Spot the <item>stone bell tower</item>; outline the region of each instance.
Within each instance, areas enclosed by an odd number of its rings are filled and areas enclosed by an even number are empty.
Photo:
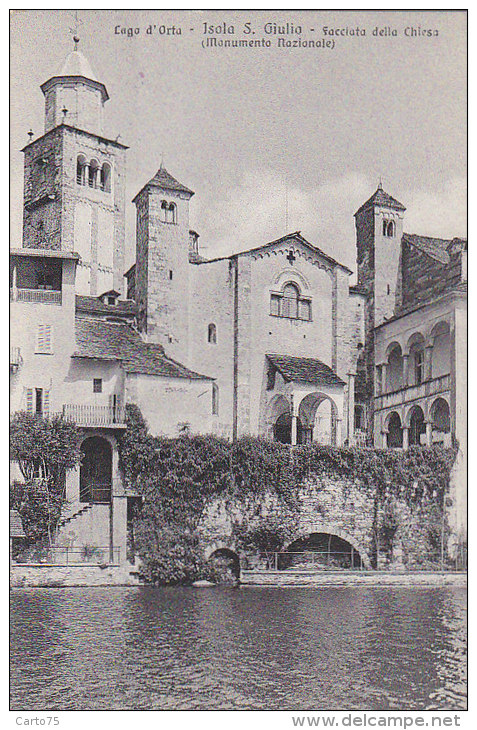
[[[76,281],[76,292],[95,296],[114,288],[121,294],[123,283],[125,225],[125,152],[127,148],[118,142],[105,138],[103,128],[104,106],[109,97],[106,86],[97,79],[88,61],[78,49],[79,39],[75,37],[75,47],[67,56],[59,71],[42,84],[41,88],[45,98],[45,133],[36,139],[30,132],[31,141],[24,149],[24,192],[23,247],[76,251],[81,257],[77,270]]]
[[[136,236],[136,293],[139,327],[148,341],[162,344],[169,355],[182,362],[186,362],[188,353],[188,334],[189,250],[189,202],[194,192],[179,182],[161,165],[154,177],[144,186],[134,199],[137,211]]]
[[[367,298],[365,307],[365,345],[364,349],[367,410],[368,418],[368,436],[372,440],[372,422],[375,368],[374,345],[374,329],[394,314],[401,297],[400,265],[401,255],[401,241],[403,233],[403,220],[405,208],[402,204],[384,191],[380,182],[376,191],[358,210],[355,215],[357,254],[358,284],[364,288]]]

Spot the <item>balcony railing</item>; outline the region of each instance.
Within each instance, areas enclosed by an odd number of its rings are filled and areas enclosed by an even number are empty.
[[[15,288],[10,288],[10,297],[11,301],[19,301],[31,303],[37,303],[58,305],[62,305],[62,292],[55,290],[37,289]]]
[[[399,405],[422,398],[436,394],[448,392],[450,389],[450,375],[447,374],[442,376],[428,380],[418,385],[414,385],[402,388],[393,392],[382,394],[376,397],[376,410]]]
[[[10,367],[13,369],[17,369],[20,365],[22,361],[20,348],[18,347],[11,347],[10,350]]]
[[[121,428],[125,427],[125,410],[123,407],[65,404],[63,407],[63,416],[75,422],[78,426],[89,427],[98,427]]]

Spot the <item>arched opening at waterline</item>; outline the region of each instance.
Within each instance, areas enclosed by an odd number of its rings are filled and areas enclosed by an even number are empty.
[[[297,539],[288,546],[287,550],[280,554],[278,569],[310,570],[337,569],[360,569],[365,566],[358,550],[348,541],[334,534],[320,532],[310,534]]]

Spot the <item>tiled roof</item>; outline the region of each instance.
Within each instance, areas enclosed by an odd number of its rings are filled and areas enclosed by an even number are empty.
[[[109,305],[102,302],[99,298],[92,296],[80,295],[76,295],[76,311],[80,313],[106,315],[111,316],[126,317],[130,318],[135,316],[137,312],[137,306],[135,302],[131,300],[119,300],[116,305]]]
[[[350,285],[349,289],[350,293],[367,295],[367,291],[364,286],[359,284],[354,284],[356,285]]]
[[[79,254],[75,252],[71,252],[53,249],[41,249],[24,247],[19,249],[15,248],[11,249],[10,252],[12,256],[40,257],[44,257],[66,259],[79,260],[80,258]]]
[[[403,233],[402,241],[415,247],[444,264],[449,263],[450,259],[447,249],[452,242],[451,240],[427,237],[415,234],[411,234]]]
[[[23,527],[21,517],[18,511],[10,508],[10,520],[9,518],[10,526],[10,538],[19,538],[26,537]]]
[[[373,195],[356,211],[355,215],[356,215],[366,208],[373,206],[380,206],[402,211],[406,210],[405,206],[383,190],[380,184]]]
[[[341,386],[345,384],[343,380],[337,376],[329,366],[317,359],[274,354],[267,354],[267,358],[272,364],[281,374],[286,381],[298,381],[320,385],[337,385]]]
[[[405,234],[402,237],[401,259],[402,263],[402,299],[395,313],[397,315],[413,311],[420,306],[427,304],[453,291],[459,290],[463,278],[462,251],[466,246],[465,239],[455,238],[451,240],[427,237],[414,234]]]
[[[140,192],[144,189],[151,186],[163,189],[188,193],[190,196],[194,195],[194,192],[175,179],[162,165],[161,166],[154,176],[143,187]],[[133,201],[138,197],[139,193],[135,197]]]
[[[87,317],[76,317],[76,342],[77,348],[73,356],[98,359],[121,361],[126,372],[179,378],[196,379],[213,379],[190,370],[179,363],[166,356],[161,345],[143,342],[139,335],[128,324],[107,322],[101,319],[95,319]]]

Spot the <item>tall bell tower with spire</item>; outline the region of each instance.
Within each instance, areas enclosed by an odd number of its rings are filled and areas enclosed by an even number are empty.
[[[80,41],[76,26],[73,38],[74,46],[56,73],[40,85],[45,98],[44,133],[36,139],[32,138],[24,149],[24,191],[23,246],[29,248],[40,248],[78,252],[81,258],[77,269],[76,284],[77,293],[97,296],[113,288],[122,294],[124,265],[125,223],[125,145],[104,136],[104,107],[109,97],[105,84],[98,80],[85,56],[79,49]]]

